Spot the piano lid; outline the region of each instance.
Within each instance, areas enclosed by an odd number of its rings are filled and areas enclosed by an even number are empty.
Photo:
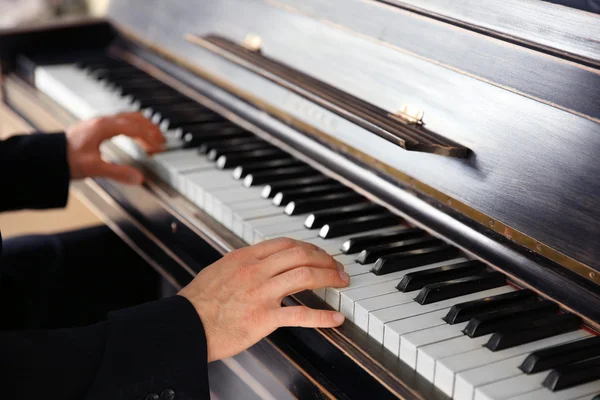
[[[452,15],[435,19],[378,1],[354,0],[292,0],[195,2],[187,0],[113,0],[109,15],[123,32],[168,59],[187,68],[354,159],[401,185],[431,197],[488,228],[600,283],[588,267],[600,271],[600,121],[600,16],[543,2],[527,1],[527,14],[519,15],[520,26],[505,26],[495,35],[439,20],[453,20]],[[255,71],[256,63],[247,66],[204,44],[210,37],[241,45],[250,33],[261,56],[294,69],[371,106],[394,114],[407,105],[424,111],[423,124],[429,131],[472,150],[468,158],[454,158],[407,150],[324,106]],[[562,16],[549,26],[536,12]],[[499,6],[496,21],[509,16],[512,10]],[[510,41],[500,40],[510,30]],[[550,34],[541,36],[542,29],[550,29]],[[582,45],[581,35],[590,40]]]

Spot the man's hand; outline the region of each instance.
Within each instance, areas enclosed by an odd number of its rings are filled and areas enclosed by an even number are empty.
[[[68,145],[68,159],[72,179],[79,179],[87,177],[107,177],[124,183],[139,184],[143,181],[143,173],[130,166],[110,164],[101,159],[100,144],[104,141],[116,135],[123,134],[135,139],[150,153],[162,150],[164,139],[163,135],[157,127],[139,113],[123,113],[115,116],[98,118],[78,123],[68,129],[66,133]]]
[[[287,326],[318,327],[336,327],[343,323],[344,317],[341,313],[332,311],[311,309],[303,306],[281,307],[283,297],[305,290],[324,287],[346,287],[349,282],[349,276],[343,271],[343,267],[321,249],[313,245],[285,238],[266,241],[231,253],[201,271],[191,283],[180,291],[179,295],[186,297],[195,307],[203,323],[206,332],[209,362],[232,356],[248,348],[280,327]]]

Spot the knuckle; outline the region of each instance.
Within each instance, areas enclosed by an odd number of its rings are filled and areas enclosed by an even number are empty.
[[[275,239],[278,245],[285,248],[291,248],[295,246],[297,244],[295,240],[287,237],[283,237]]]
[[[294,310],[293,315],[293,320],[295,325],[299,325],[307,319],[307,309],[303,307],[298,307]]]
[[[292,250],[295,259],[299,262],[305,264],[307,264],[310,258],[311,258],[311,254],[309,250],[303,247],[294,247]]]
[[[305,285],[311,285],[314,281],[314,274],[311,268],[305,267],[299,267],[294,270],[294,279],[298,282],[300,282]]]

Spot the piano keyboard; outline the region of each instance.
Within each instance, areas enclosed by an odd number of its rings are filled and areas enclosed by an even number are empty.
[[[35,85],[80,119],[127,111],[140,111],[160,127],[167,139],[167,151],[150,157],[128,138],[116,136],[114,143],[231,231],[250,244],[281,236],[307,241],[321,247],[344,265],[351,278],[349,287],[318,289],[314,293],[445,393],[457,400],[493,400],[600,399],[600,338],[581,328],[580,318],[560,311],[555,303],[539,299],[533,292],[508,285],[504,276],[478,261],[469,260],[454,247],[403,220],[351,190],[137,69],[116,59],[98,58],[73,65],[39,66],[35,73]]]

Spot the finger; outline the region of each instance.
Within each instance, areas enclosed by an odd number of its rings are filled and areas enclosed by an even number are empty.
[[[264,285],[265,292],[277,299],[308,289],[314,289],[326,287],[346,287],[349,283],[349,275],[345,272],[332,269],[315,268],[303,266],[280,274],[269,279]]]
[[[102,127],[101,134],[99,138],[102,141],[121,134],[138,140],[147,144],[149,148],[158,151],[163,148],[164,137],[158,128],[140,115],[124,114],[117,115],[119,116],[102,119]]]
[[[303,306],[292,306],[275,309],[273,318],[275,319],[274,323],[279,327],[296,327],[319,328],[330,328],[340,326],[344,321],[344,315],[340,312],[325,310],[319,310],[313,309]]]
[[[144,178],[142,173],[133,167],[125,165],[119,165],[105,162],[101,161],[102,164],[93,172],[93,176],[103,177],[115,180],[123,183],[130,184],[138,185],[142,183]]]
[[[250,257],[261,260],[266,258],[278,252],[286,250],[295,247],[304,247],[317,250],[319,248],[309,243],[307,243],[288,238],[277,238],[275,239],[267,240],[241,250]]]
[[[296,246],[273,254],[262,261],[259,267],[259,272],[267,277],[272,277],[299,267],[306,266],[317,268],[327,268],[340,271],[343,271],[343,266],[326,253],[317,249],[306,246]]]

